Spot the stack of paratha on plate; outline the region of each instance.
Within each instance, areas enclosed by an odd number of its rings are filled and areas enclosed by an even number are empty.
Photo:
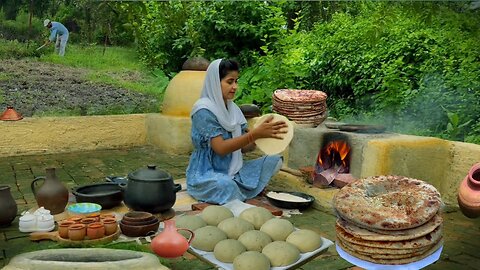
[[[317,126],[325,120],[327,116],[326,112],[327,108],[326,102],[327,96],[324,92],[316,90],[304,90],[281,89],[274,91],[272,98],[273,99],[272,106],[273,111],[287,117],[298,124],[305,124]]]
[[[381,264],[404,264],[420,260],[435,252],[442,244],[442,219],[440,215],[441,199],[437,190],[431,185],[420,180],[399,176],[376,176],[358,180],[342,188],[335,196],[333,200],[333,206],[339,217],[336,224],[337,243],[343,250],[353,256],[363,260]]]

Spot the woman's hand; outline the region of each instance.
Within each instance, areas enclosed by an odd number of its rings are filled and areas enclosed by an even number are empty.
[[[288,124],[283,121],[273,121],[274,116],[269,116],[267,119],[250,132],[255,140],[261,138],[272,138],[283,139],[282,135],[287,133],[288,131]]]

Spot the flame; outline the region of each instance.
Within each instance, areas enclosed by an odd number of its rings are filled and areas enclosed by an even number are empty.
[[[350,152],[350,147],[345,141],[339,140],[329,142],[319,153],[318,156],[318,162],[323,168],[326,161],[322,160],[322,158],[330,158],[334,156],[334,153],[337,153],[341,160],[343,166],[345,167],[349,166],[347,164],[348,160],[347,158]],[[333,160],[332,163],[333,165]]]

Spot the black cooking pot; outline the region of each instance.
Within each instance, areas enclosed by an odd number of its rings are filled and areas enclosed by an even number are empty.
[[[120,205],[123,199],[123,193],[121,188],[118,184],[114,183],[99,183],[97,184],[92,184],[76,187],[72,189],[72,194],[74,194],[76,198],[76,202],[88,202],[100,204],[102,207],[102,209],[108,209]]]
[[[128,174],[128,184],[119,184],[124,190],[124,203],[131,209],[137,211],[144,211],[152,213],[162,212],[170,209],[175,204],[176,198],[176,192],[181,190],[181,184],[174,184],[172,176],[164,170],[157,170],[155,165],[148,165],[147,168],[143,168]]]

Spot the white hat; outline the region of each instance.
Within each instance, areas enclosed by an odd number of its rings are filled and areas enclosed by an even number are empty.
[[[44,23],[44,27],[47,27],[48,25],[51,21],[49,19],[45,19],[43,25]]]

